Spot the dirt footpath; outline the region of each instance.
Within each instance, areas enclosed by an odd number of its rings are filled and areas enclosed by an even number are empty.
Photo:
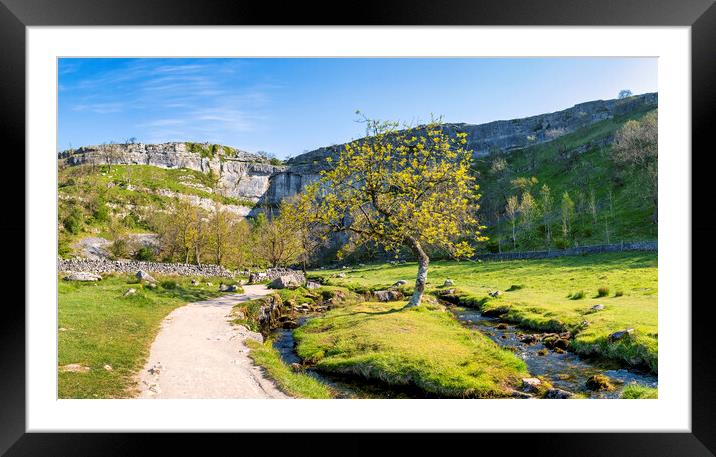
[[[228,315],[235,304],[262,296],[272,292],[261,285],[247,285],[244,294],[233,294],[205,301],[192,303],[176,309],[162,322],[160,331],[151,347],[149,359],[139,375],[139,398],[196,398],[200,399],[235,398],[289,398],[275,387],[273,382],[264,377],[260,368],[254,366],[243,343],[250,333],[242,326],[232,326],[228,321]]]

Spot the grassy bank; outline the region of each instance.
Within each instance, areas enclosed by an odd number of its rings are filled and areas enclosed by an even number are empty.
[[[254,340],[248,339],[245,344],[251,349],[250,356],[253,361],[264,369],[269,377],[274,380],[280,390],[293,397],[318,399],[333,398],[331,391],[328,387],[310,376],[299,372],[295,372],[281,360],[280,355],[277,350],[273,348],[270,340],[262,344]]]
[[[625,387],[622,393],[621,398],[628,399],[658,399],[658,389],[652,388],[636,385],[631,385],[626,387]]]
[[[190,286],[191,278],[156,277],[159,285],[156,289],[150,289],[135,283],[134,277],[127,275],[108,276],[100,282],[68,282],[58,278],[58,367],[76,364],[81,368],[79,372],[66,372],[59,368],[58,379],[58,398],[120,398],[130,396],[134,383],[134,375],[142,366],[148,354],[149,347],[155,336],[164,317],[175,308],[187,303],[226,294],[217,290],[220,279],[207,279],[214,284],[209,287],[204,280],[197,286]],[[125,297],[124,293],[130,288],[134,288],[137,293]]]
[[[501,349],[485,336],[465,329],[440,305],[428,304],[419,308],[403,309],[405,302],[376,303],[368,302],[349,305],[329,311],[324,317],[314,319],[294,332],[298,344],[297,351],[306,363],[315,365],[319,370],[365,377],[396,385],[416,386],[427,392],[442,396],[457,397],[502,397],[510,395],[511,387],[517,385],[521,377],[527,375],[525,364],[512,353]]]
[[[463,304],[479,307],[484,311],[506,311],[504,318],[530,328],[548,331],[570,330],[576,334],[570,349],[583,354],[594,353],[632,365],[647,364],[653,372],[657,372],[658,344],[657,311],[657,254],[625,252],[549,259],[473,263],[444,261],[431,263],[428,286],[430,291],[438,292],[446,279],[453,279],[455,292]],[[312,273],[333,284],[361,288],[384,288],[403,278],[412,286],[417,268],[414,262],[395,266],[384,264],[342,271],[346,278],[334,277],[339,271],[321,271]],[[633,327],[635,331],[632,336],[610,343],[607,338],[611,333]],[[503,293],[494,299],[488,292],[498,290]],[[594,305],[603,305],[604,309],[597,311],[590,310]]]

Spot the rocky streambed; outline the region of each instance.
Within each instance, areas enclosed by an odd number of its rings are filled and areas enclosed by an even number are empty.
[[[600,399],[619,398],[625,387],[631,384],[654,388],[658,387],[658,378],[652,374],[638,369],[627,368],[603,359],[583,357],[567,350],[569,335],[545,333],[523,329],[494,317],[487,316],[475,309],[447,304],[448,309],[462,324],[474,331],[483,333],[504,349],[510,350],[525,361],[531,377],[525,379],[515,392],[515,397],[545,396],[549,398],[571,398],[575,396]],[[303,366],[301,358],[297,355],[293,330],[315,317],[322,315],[331,305],[327,303],[322,306],[287,306],[270,331],[274,348],[279,352],[284,363],[301,370],[333,388],[339,398],[428,398],[435,397],[416,388],[390,385],[385,383],[354,377],[320,372],[311,367]],[[551,385],[546,396],[544,387]],[[605,380],[608,384],[600,385]]]
[[[630,384],[635,383],[642,386],[656,388],[658,384],[657,376],[637,369],[625,368],[616,363],[596,358],[587,358],[568,351],[563,343],[568,335],[545,333],[522,329],[515,325],[504,322],[500,318],[486,316],[474,309],[457,306],[448,307],[462,324],[471,329],[482,332],[502,347],[512,351],[526,362],[530,375],[546,380],[555,388],[568,393],[585,395],[591,398],[619,398],[624,388]],[[595,378],[600,379],[609,378],[614,390],[600,389],[589,381]],[[526,391],[531,389],[526,385]]]

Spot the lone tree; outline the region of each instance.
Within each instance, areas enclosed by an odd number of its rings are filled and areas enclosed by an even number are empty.
[[[304,196],[317,204],[316,218],[320,224],[332,230],[347,233],[356,245],[370,241],[383,246],[388,251],[398,252],[402,248],[407,248],[416,256],[419,265],[413,294],[407,306],[418,306],[423,296],[427,280],[429,261],[428,248],[440,248],[456,258],[472,255],[474,251],[468,242],[470,238],[482,240],[476,218],[479,195],[475,179],[470,173],[471,153],[464,149],[467,134],[461,133],[451,136],[435,120],[426,126],[399,131],[397,123],[363,119],[367,127],[367,137],[350,143],[340,151],[336,160],[326,158],[332,168],[322,171],[320,180],[309,186]]]

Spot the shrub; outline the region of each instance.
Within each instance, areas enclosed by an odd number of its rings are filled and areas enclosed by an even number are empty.
[[[555,246],[559,249],[566,249],[570,247],[570,242],[568,239],[560,238],[556,238],[555,241]]]
[[[160,283],[161,287],[168,290],[172,290],[177,288],[178,286],[177,282],[174,280],[165,280]]]
[[[279,166],[283,164],[283,163],[280,159],[276,158],[271,158],[270,160],[270,164],[275,166]]]
[[[95,222],[106,222],[110,220],[109,209],[103,204],[102,204],[94,211],[93,216],[93,218]]]
[[[569,298],[573,300],[577,300],[585,298],[586,295],[584,291],[580,291],[573,293]]]
[[[109,246],[109,250],[112,255],[115,259],[122,258],[126,258],[129,253],[129,244],[126,239],[122,238],[118,238]]]
[[[122,220],[125,227],[130,228],[136,228],[138,225],[138,220],[136,216],[132,213],[128,213]]]
[[[605,297],[609,295],[610,291],[610,290],[608,287],[604,286],[600,287],[599,287],[597,291],[597,297]]]
[[[506,289],[506,292],[514,291],[519,290],[524,288],[524,285],[520,284],[514,284],[509,287],[511,288]]]
[[[619,290],[617,291],[616,291],[614,296],[616,297],[620,297],[624,295],[623,291]]]
[[[69,215],[63,220],[63,225],[66,230],[70,233],[74,235],[80,233],[83,223],[83,214],[79,208],[73,208]]]
[[[489,240],[485,245],[486,249],[491,253],[498,253],[499,251],[499,243],[493,240]]]
[[[155,254],[153,250],[149,247],[146,246],[142,247],[138,250],[137,251],[134,256],[136,260],[145,261],[153,261],[155,258]]]

